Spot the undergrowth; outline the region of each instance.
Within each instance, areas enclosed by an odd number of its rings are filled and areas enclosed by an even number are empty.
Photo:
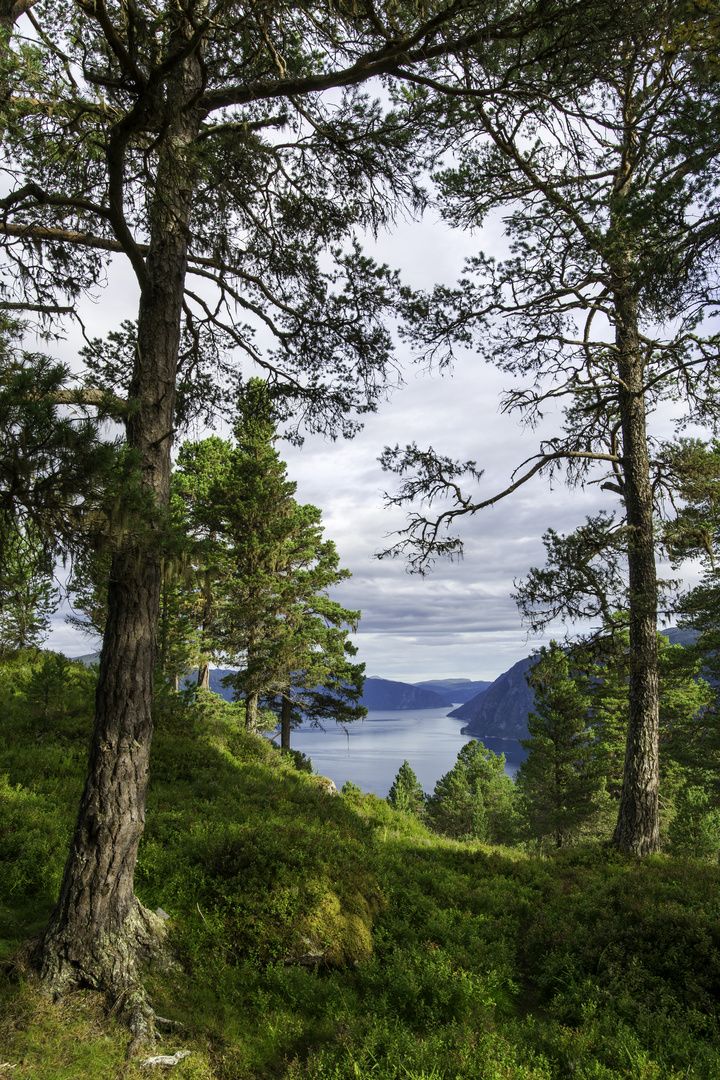
[[[192,1051],[169,1075],[204,1080],[581,1080],[714,1080],[720,1073],[718,1030],[720,991],[720,870],[706,861],[659,856],[638,862],[597,847],[581,847],[550,857],[439,838],[372,795],[330,796],[268,743],[239,730],[237,711],[209,695],[196,704],[171,696],[158,712],[146,829],[135,879],[141,901],[166,912],[179,967],[146,973],[157,1012],[184,1024],[154,1052]],[[130,1035],[115,1023],[111,1004],[86,991],[53,1005],[13,959],[22,943],[42,928],[55,899],[83,780],[92,706],[93,674],[73,664],[65,674],[67,688],[51,717],[23,689],[43,658],[26,653],[1,669],[0,832],[0,1075],[22,1080],[85,1080],[148,1075],[137,1060],[124,1060]]]

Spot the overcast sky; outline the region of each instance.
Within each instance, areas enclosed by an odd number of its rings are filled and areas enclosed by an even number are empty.
[[[458,563],[439,562],[426,578],[407,574],[401,560],[376,560],[373,555],[388,544],[387,535],[404,524],[404,511],[383,509],[382,491],[393,487],[396,478],[382,473],[377,458],[386,444],[417,442],[453,457],[476,460],[485,473],[478,490],[486,497],[507,486],[512,470],[536,451],[541,434],[521,428],[517,418],[499,414],[499,397],[509,378],[468,354],[460,356],[452,374],[430,374],[412,364],[409,350],[401,344],[398,353],[405,370],[405,383],[366,423],[363,432],[353,440],[333,442],[310,436],[302,448],[279,444],[290,478],[298,483],[297,499],[321,507],[327,535],[338,547],[342,563],[354,576],[332,592],[335,599],[363,613],[355,640],[368,674],[407,682],[452,677],[492,680],[548,638],[529,637],[510,596],[514,580],[545,560],[541,536],[548,527],[568,532],[601,507],[612,508],[612,497],[592,486],[582,492],[536,478],[504,502],[458,523],[465,542],[465,558]],[[501,254],[502,236],[490,231],[475,237],[457,234],[428,216],[422,224],[404,224],[390,237],[382,237],[373,251],[379,258],[401,268],[409,285],[430,287],[435,281],[455,282],[465,256],[480,249]],[[128,271],[121,267],[111,275],[106,293],[85,315],[89,335],[101,334],[136,314],[135,291]],[[94,644],[69,628],[58,614],[49,646],[76,656],[91,651]],[[71,361],[72,341],[59,353]],[[553,634],[561,638],[566,628],[558,625]]]

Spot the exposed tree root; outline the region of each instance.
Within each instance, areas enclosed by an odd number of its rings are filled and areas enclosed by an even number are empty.
[[[78,939],[62,929],[58,930],[50,926],[41,939],[34,943],[34,963],[45,991],[56,1000],[79,988],[89,988],[105,994],[112,1003],[108,1015],[119,1017],[133,1035],[127,1057],[135,1056],[142,1045],[155,1045],[156,1028],[174,1024],[156,1015],[141,980],[141,968],[151,960],[166,967],[175,965],[166,944],[167,929],[164,920],[151,912],[136,899],[120,933],[96,937],[89,941]]]

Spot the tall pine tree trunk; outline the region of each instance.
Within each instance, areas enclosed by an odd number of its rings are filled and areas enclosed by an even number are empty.
[[[148,1010],[141,992],[133,997],[132,988],[138,985],[138,960],[157,944],[162,934],[161,921],[141,907],[133,892],[134,868],[144,825],[152,729],[151,712],[162,578],[160,549],[154,524],[142,544],[128,543],[114,555],[108,597],[108,617],[101,656],[89,769],[59,898],[40,947],[42,975],[49,988],[56,993],[75,985],[88,985],[124,994],[136,1017],[136,1030],[142,1031]],[[127,424],[128,445],[139,452],[143,486],[161,513],[168,506],[176,373],[192,193],[192,166],[188,150],[199,129],[199,118],[187,103],[202,82],[198,56],[189,55],[169,76],[163,114],[169,121],[160,144],[149,248],[142,273],[135,368],[129,394],[132,404]],[[123,175],[122,147],[115,147],[110,173]],[[179,23],[174,48],[181,49],[192,28]]]
[[[629,709],[624,773],[614,842],[622,851],[641,856],[657,851],[659,844],[658,792],[659,786],[659,691],[657,637],[657,586],[653,518],[653,505],[647,441],[644,389],[644,368],[638,332],[636,300],[634,294],[621,290],[615,295],[617,367],[620,384],[619,400],[622,431],[624,488],[628,541],[630,647],[629,664]]]
[[[259,696],[256,691],[249,691],[246,695],[245,701],[246,705],[246,730],[253,733],[257,732],[258,724],[258,706]]]
[[[210,689],[210,671],[209,662],[205,660],[202,660],[199,665],[198,669],[197,684],[197,688]]]
[[[291,716],[291,709],[292,705],[290,697],[283,693],[281,701],[281,748],[290,750]]]
[[[115,556],[109,590],[109,616],[102,649],[88,774],[58,900],[42,944],[42,977],[55,994],[79,984],[121,992],[137,981],[137,958],[158,943],[162,932],[160,921],[138,905],[132,888],[138,845],[143,832],[152,730],[151,712],[160,576],[158,560],[141,563],[131,553]]]

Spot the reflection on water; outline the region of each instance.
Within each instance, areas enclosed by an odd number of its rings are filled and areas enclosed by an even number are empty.
[[[329,724],[324,732],[318,729],[302,728],[292,732],[291,746],[311,757],[315,771],[331,778],[339,789],[349,779],[366,791],[385,797],[403,760],[407,759],[427,794],[431,793],[438,779],[454,765],[458,752],[471,738],[460,734],[463,721],[447,716],[447,708],[394,711],[389,710],[370,712],[366,720],[349,725],[346,729]],[[506,755],[506,773],[512,777],[526,755],[517,741],[487,737],[481,740],[492,752]]]

